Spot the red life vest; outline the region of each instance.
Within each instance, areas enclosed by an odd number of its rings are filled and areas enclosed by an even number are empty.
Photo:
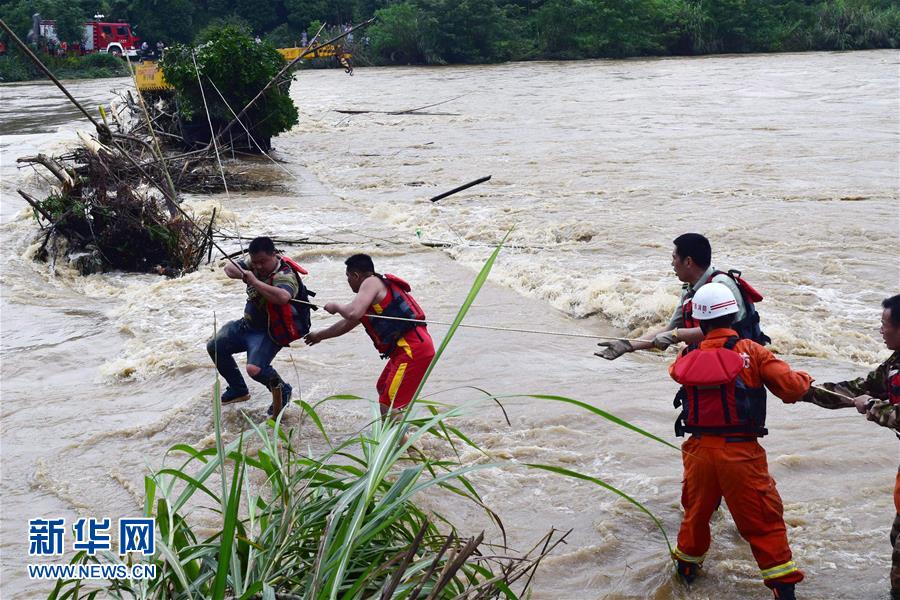
[[[370,307],[370,312],[381,316],[424,321],[426,317],[424,312],[415,300],[410,294],[411,286],[404,280],[392,274],[381,274],[374,274],[384,283],[387,289],[384,299]],[[397,346],[397,342],[408,332],[418,327],[425,327],[426,323],[415,323],[403,320],[372,318],[363,315],[361,322],[383,359],[389,356]]]
[[[759,314],[755,308],[755,303],[763,301],[763,296],[741,277],[741,272],[732,268],[727,272],[715,270],[703,284],[712,282],[717,275],[726,275],[734,281],[741,294],[741,300],[745,309],[745,317],[739,321],[735,321],[730,327],[735,330],[741,339],[750,339],[762,345],[767,344],[772,340],[763,333],[759,325],[760,319]],[[689,328],[699,327],[699,321],[692,316],[692,299],[696,291],[691,285],[682,303],[682,315],[684,327]]]
[[[289,302],[282,304],[276,304],[266,301],[266,308],[268,323],[268,331],[271,339],[281,346],[288,346],[293,342],[309,332],[311,324],[310,305]],[[297,292],[293,298],[308,302],[310,297],[316,294],[305,288],[300,275],[307,275],[308,271],[290,258],[286,256],[280,256],[281,266],[269,276],[267,283],[272,286],[276,274],[285,273],[293,273],[296,278],[298,287]]]
[[[706,434],[762,437],[768,433],[765,427],[766,409],[766,392],[764,387],[754,388],[746,386],[740,374],[744,366],[744,356],[733,348],[740,338],[733,336],[722,347],[707,349],[700,348],[687,350],[676,359],[672,377],[682,386],[675,398],[675,408],[683,407],[675,425],[676,435],[683,436],[684,432]]]

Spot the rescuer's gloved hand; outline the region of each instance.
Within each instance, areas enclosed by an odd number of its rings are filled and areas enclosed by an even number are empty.
[[[665,350],[671,345],[679,342],[677,335],[677,329],[673,329],[669,331],[662,332],[656,335],[652,341],[653,346],[657,349],[661,350]]]
[[[613,360],[626,353],[634,351],[634,349],[630,342],[626,340],[617,340],[609,342],[601,342],[597,345],[604,348],[600,351],[594,354],[608,360]]]

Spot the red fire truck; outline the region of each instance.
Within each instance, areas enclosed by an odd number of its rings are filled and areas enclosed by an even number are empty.
[[[83,47],[85,52],[107,52],[118,56],[125,55],[132,57],[137,56],[140,40],[134,36],[128,23],[120,22],[103,22],[94,21],[85,23],[84,43]]]
[[[130,57],[137,57],[140,40],[132,33],[130,25],[124,22],[113,22],[91,21],[84,24],[83,40],[80,45],[81,53],[106,52],[118,56],[126,55]],[[58,43],[55,20],[40,20],[40,33],[41,37]],[[103,17],[97,14],[98,19]]]

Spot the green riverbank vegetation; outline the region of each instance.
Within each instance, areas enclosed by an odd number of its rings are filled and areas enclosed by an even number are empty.
[[[207,0],[192,2],[180,0],[9,0],[0,3],[0,16],[24,39],[35,11],[48,19],[56,19],[60,39],[78,40],[81,23],[97,12],[129,22],[142,40],[167,44],[195,42],[199,32],[211,23],[226,21],[239,24],[277,47],[298,46],[304,38],[311,39],[321,23],[328,23],[327,33],[376,15],[379,20],[365,31],[359,31],[343,42],[360,64],[419,64],[488,63],[519,60],[614,58],[633,56],[900,48],[900,5],[894,0],[500,0]],[[5,82],[24,74],[19,60],[0,57],[0,75]],[[100,72],[84,67],[82,76],[94,76]]]
[[[129,71],[125,62],[116,56],[102,53],[79,56],[58,57],[42,55],[41,58],[45,65],[60,79],[85,79],[129,76]],[[44,74],[20,51],[11,47],[5,55],[0,56],[0,83],[32,80],[45,78]]]
[[[552,59],[617,58],[647,55],[689,55],[729,53],[896,48],[900,43],[900,6],[890,0],[775,0],[757,3],[740,0],[562,0],[503,2],[488,0],[464,0],[458,3],[439,0],[413,0],[389,5],[377,11],[379,19],[369,32],[369,55],[375,63],[474,63],[513,60]]]

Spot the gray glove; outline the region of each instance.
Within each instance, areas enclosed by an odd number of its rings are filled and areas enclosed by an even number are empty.
[[[626,340],[617,340],[609,342],[601,342],[597,345],[604,348],[600,351],[594,354],[608,360],[613,360],[626,353],[634,351],[634,349],[630,342]]]
[[[661,350],[667,349],[670,345],[678,343],[678,341],[676,334],[676,329],[673,330],[662,332],[656,335],[653,340],[652,343],[655,348]]]

